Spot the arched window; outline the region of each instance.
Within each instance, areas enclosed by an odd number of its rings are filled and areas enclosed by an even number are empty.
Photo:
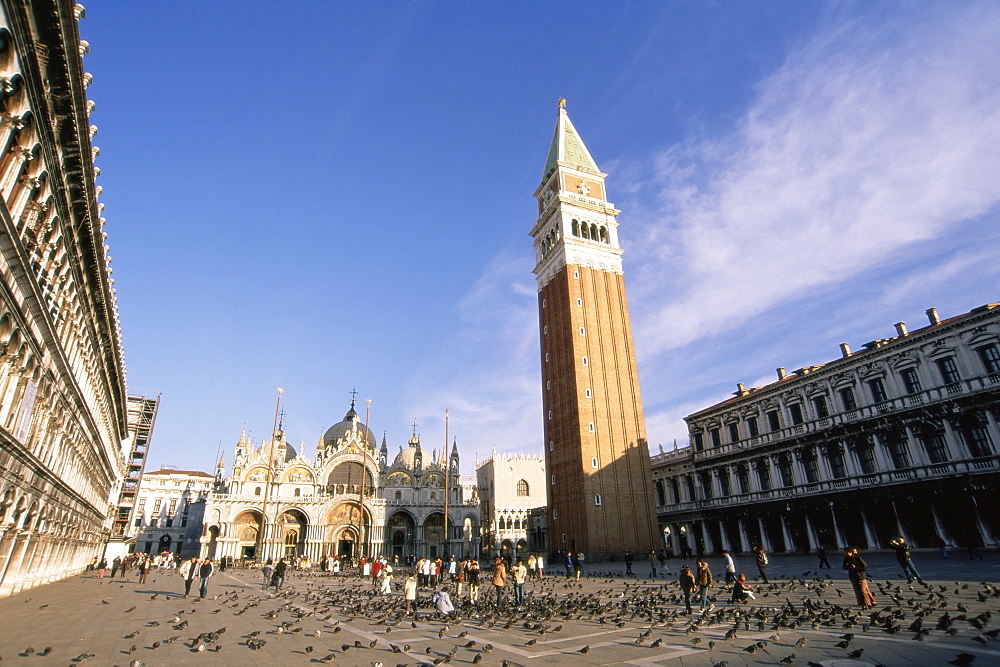
[[[261,495],[261,487],[257,486],[259,487],[255,487],[254,495],[257,496]]]
[[[572,235],[577,237],[580,236],[579,222],[574,218],[571,223],[571,231]]]
[[[517,483],[517,495],[520,497],[529,496],[529,486],[526,480],[522,479]]]
[[[295,488],[294,491],[293,496],[295,497],[299,497],[301,496],[301,492],[300,488]]]

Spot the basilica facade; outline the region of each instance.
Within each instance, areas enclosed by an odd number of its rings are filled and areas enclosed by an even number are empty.
[[[357,557],[364,555],[409,558],[475,555],[479,554],[480,512],[475,479],[460,476],[457,443],[449,450],[425,452],[416,431],[390,462],[385,435],[379,444],[370,429],[360,420],[353,402],[344,419],[327,430],[317,444],[315,456],[310,459],[290,446],[280,425],[269,440],[257,445],[242,433],[236,445],[231,475],[225,475],[225,462],[220,459],[215,490],[207,499],[201,542],[202,556],[213,558],[227,557],[255,559],[305,557],[315,561],[326,555]]]

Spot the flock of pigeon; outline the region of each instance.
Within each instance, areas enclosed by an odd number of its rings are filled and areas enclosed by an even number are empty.
[[[678,583],[627,578],[616,572],[593,572],[581,583],[553,576],[527,583],[526,604],[516,607],[509,588],[498,602],[492,586],[485,584],[477,606],[453,593],[454,613],[437,613],[429,590],[422,590],[416,612],[406,615],[399,590],[388,596],[376,594],[369,583],[359,578],[295,572],[280,593],[261,592],[256,572],[233,570],[212,580],[219,593],[202,601],[164,590],[182,585],[178,577],[161,572],[151,584],[162,592],[140,594],[131,584],[89,579],[100,586],[96,621],[109,633],[122,626],[130,630],[101,643],[110,649],[67,653],[61,645],[26,646],[16,651],[18,658],[56,658],[73,663],[149,665],[206,662],[286,664],[326,663],[348,665],[490,664],[511,666],[560,655],[578,665],[637,660],[667,664],[674,658],[721,667],[746,664],[797,664],[814,666],[830,660],[874,664],[904,661],[964,666],[1000,662],[1000,626],[992,625],[992,612],[1000,603],[1000,589],[990,583],[929,583],[915,586],[888,581],[871,581],[879,605],[865,612],[857,606],[849,583],[812,572],[762,585],[752,606],[724,604],[726,587],[715,588],[716,605],[687,616]],[[31,633],[6,633],[0,644],[10,657],[11,641]]]

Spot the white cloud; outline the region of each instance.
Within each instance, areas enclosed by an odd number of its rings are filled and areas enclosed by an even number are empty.
[[[707,335],[736,328],[754,316],[911,251],[929,252],[920,242],[935,239],[996,209],[1000,197],[997,156],[1000,152],[1000,60],[1000,7],[985,4],[927,9],[908,25],[868,28],[854,23],[819,35],[791,54],[782,68],[760,84],[757,100],[733,134],[721,140],[696,142],[664,152],[656,162],[654,181],[660,184],[661,220],[645,229],[629,260],[637,334],[646,353],[660,354]]]

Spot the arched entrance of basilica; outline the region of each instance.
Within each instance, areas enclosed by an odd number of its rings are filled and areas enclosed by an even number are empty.
[[[305,554],[305,544],[308,525],[308,519],[301,510],[291,509],[283,512],[278,518],[276,536],[281,545],[280,550],[276,549],[271,551],[279,553],[281,558],[290,559]]]
[[[389,556],[398,558],[400,562],[406,562],[407,557],[415,555],[415,546],[416,524],[414,518],[409,512],[400,511],[393,514],[388,520],[385,538],[389,545]]]
[[[370,518],[366,512],[364,516],[365,525],[361,526],[362,512],[356,503],[346,502],[337,505],[329,513],[326,518],[326,533],[323,548],[324,554],[331,554],[337,557],[357,558],[363,555],[362,534],[363,528],[367,537],[366,541],[370,541]]]
[[[233,522],[233,531],[237,541],[237,552],[239,558],[248,559],[254,559],[256,555],[257,538],[261,516],[259,512],[252,510],[247,510],[237,515]]]

